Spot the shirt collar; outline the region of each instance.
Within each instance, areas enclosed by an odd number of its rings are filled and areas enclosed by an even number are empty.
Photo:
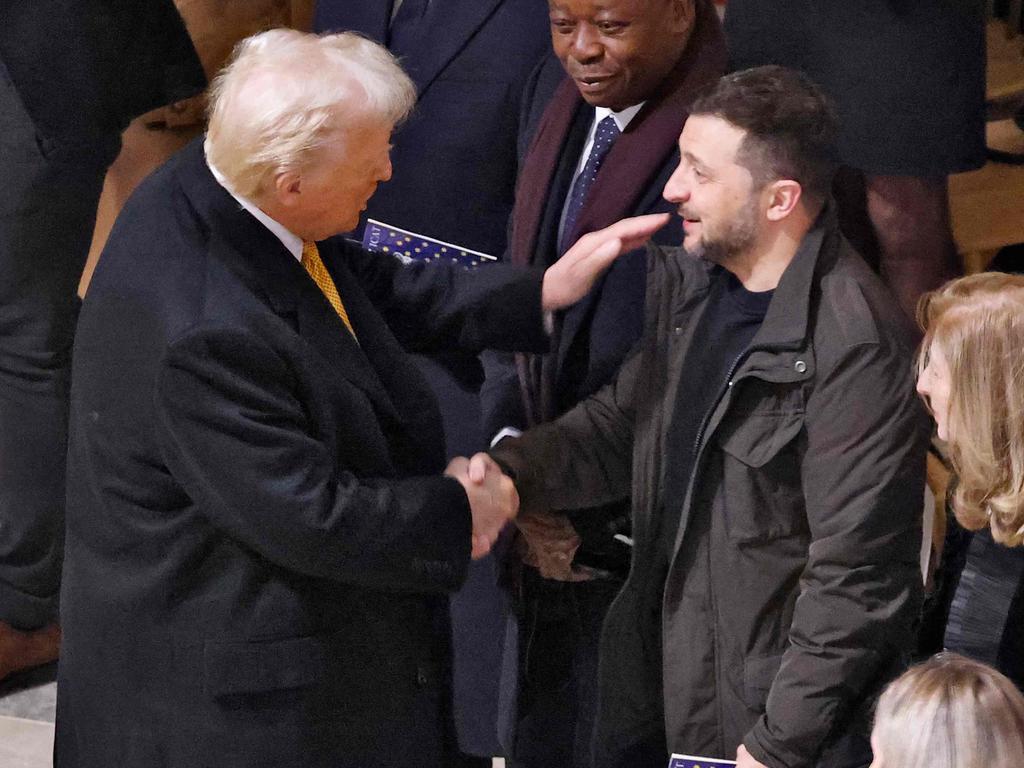
[[[614,111],[605,107],[595,107],[595,125],[608,116],[614,117],[613,118],[620,132],[624,132],[626,128],[642,108],[646,102],[644,102],[631,106],[619,111]]]
[[[207,160],[207,164],[215,180],[238,202],[240,206],[248,212],[276,236],[295,259],[301,262],[303,243],[302,239],[291,232],[285,227],[264,212],[250,200],[234,193],[225,178],[214,165]]]

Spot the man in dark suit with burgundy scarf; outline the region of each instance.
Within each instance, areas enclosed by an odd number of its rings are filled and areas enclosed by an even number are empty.
[[[726,56],[721,28],[711,2],[704,0],[549,0],[551,33],[556,56],[537,70],[524,99],[525,136],[533,136],[521,164],[508,255],[515,264],[553,264],[581,234],[601,228],[625,216],[670,210],[660,193],[678,162],[676,143],[695,93],[724,73]],[[520,517],[518,551],[524,564],[518,614],[506,660],[504,695],[515,699],[504,703],[506,745],[512,766],[590,766],[590,740],[596,702],[597,641],[605,614],[629,566],[628,509],[621,504],[560,518],[560,524]],[[622,256],[583,301],[557,315],[551,354],[488,357],[483,400],[486,426],[492,436],[549,421],[608,383],[641,333],[646,269],[643,250]],[[654,236],[656,241],[678,245],[682,238],[677,221]]]

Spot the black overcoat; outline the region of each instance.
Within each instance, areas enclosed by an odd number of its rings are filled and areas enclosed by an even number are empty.
[[[441,476],[444,454],[437,403],[400,344],[544,346],[538,273],[501,268],[468,272],[423,265],[411,268],[340,242],[320,248],[359,336],[355,342],[297,260],[213,179],[196,142],[148,179],[130,199],[111,234],[83,309],[74,355],[65,577],[62,595],[64,638],[58,696],[56,758],[58,766],[350,768],[410,764],[439,766],[448,675],[446,593],[460,585],[469,560],[470,520],[466,496],[457,482]]]

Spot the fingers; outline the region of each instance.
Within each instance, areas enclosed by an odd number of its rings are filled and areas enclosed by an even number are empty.
[[[580,258],[593,259],[597,262],[610,261],[623,253],[640,248],[658,230],[668,222],[670,217],[668,213],[660,213],[633,217],[623,219],[605,228],[589,234],[583,237],[592,239],[593,243],[588,249],[581,250]],[[616,242],[617,250],[611,257],[603,249],[606,242]],[[606,268],[606,264],[600,268]]]
[[[617,237],[604,241],[593,250],[590,254],[585,257],[588,262],[588,268],[592,269],[593,273],[592,277],[596,278],[598,273],[603,271],[620,255],[626,250],[623,245],[623,241]]]
[[[524,561],[537,568],[543,577],[561,580],[572,580],[572,563],[581,540],[567,517],[561,515],[545,514],[526,514],[517,519],[516,524],[522,533],[528,547],[528,556]]]
[[[518,514],[519,497],[513,481],[505,475],[498,464],[487,453],[478,453],[471,458],[457,457],[451,460],[444,474],[458,481],[463,487],[469,502],[472,521],[471,557],[478,559],[488,554],[506,523]]]
[[[450,461],[444,473],[445,476],[452,477],[459,480],[465,484],[462,479],[467,476],[469,461],[466,457],[457,456]]]
[[[467,461],[465,479],[460,478],[468,498],[472,517],[473,533],[471,553],[474,559],[479,559],[488,553],[509,520],[515,517],[518,511],[519,499],[514,483],[487,454],[480,453]]]
[[[580,540],[574,536],[573,540],[563,542],[551,543],[537,551],[537,567],[543,577],[552,579],[567,580],[571,577],[573,560],[580,544]]]
[[[658,213],[627,218],[619,221],[600,231],[610,236],[622,240],[628,251],[638,247],[669,221],[671,215],[667,213]]]
[[[501,469],[487,453],[477,453],[468,461],[468,472],[470,480],[475,483],[480,484],[484,482],[487,473],[490,471],[501,473]]]
[[[493,546],[493,542],[486,535],[475,535],[472,537],[471,558],[474,560],[479,560],[488,554]]]

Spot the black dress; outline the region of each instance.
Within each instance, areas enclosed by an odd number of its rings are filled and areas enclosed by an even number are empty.
[[[1020,688],[1024,691],[1024,547],[1008,548],[995,542],[987,528],[974,534],[967,545],[965,562],[952,597],[943,644],[945,648],[993,666],[1008,676]]]
[[[985,160],[984,139],[985,56],[983,1],[977,0],[733,0],[728,0],[725,24],[733,70],[764,64],[778,64],[801,69],[817,81],[837,104],[841,121],[840,154],[842,163],[870,174],[887,175],[941,176],[982,166]]]

